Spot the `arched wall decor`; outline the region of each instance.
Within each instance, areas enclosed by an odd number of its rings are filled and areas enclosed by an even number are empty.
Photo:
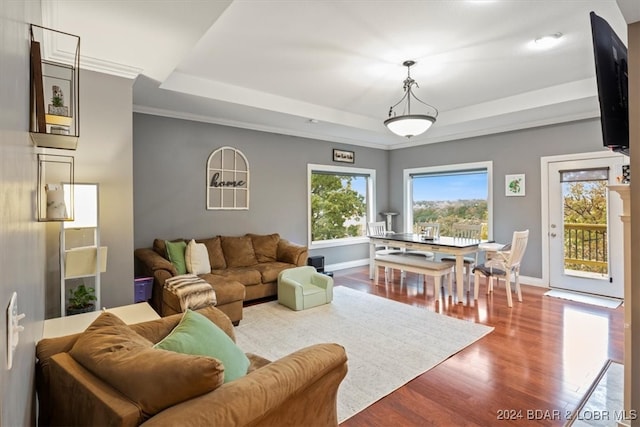
[[[207,163],[207,210],[249,210],[249,164],[247,159],[241,151],[232,147],[225,146],[217,149],[210,154]]]

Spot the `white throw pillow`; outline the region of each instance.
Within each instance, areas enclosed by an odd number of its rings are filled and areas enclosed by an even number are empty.
[[[188,272],[196,275],[210,273],[211,271],[208,252],[204,243],[196,243],[193,238],[187,245],[185,253],[186,268]]]

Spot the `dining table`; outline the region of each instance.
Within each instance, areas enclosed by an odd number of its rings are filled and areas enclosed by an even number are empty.
[[[464,238],[445,236],[431,237],[427,237],[421,234],[413,233],[400,233],[388,232],[383,235],[372,235],[368,236],[370,240],[370,279],[374,279],[375,267],[376,246],[384,246],[409,250],[427,251],[451,256],[455,256],[456,264],[455,264],[457,296],[458,303],[463,303],[464,299],[464,259],[465,255],[474,254],[480,250],[479,245],[493,242],[489,240]]]

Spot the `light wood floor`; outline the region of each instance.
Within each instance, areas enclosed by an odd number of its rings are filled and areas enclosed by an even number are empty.
[[[374,284],[368,277],[368,266],[334,272],[335,285],[348,287],[461,319],[485,324],[496,328],[493,332],[341,424],[345,427],[373,426],[468,426],[523,425],[561,426],[566,423],[568,413],[574,410],[589,388],[607,359],[623,361],[623,308],[609,309],[544,296],[545,288],[523,285],[523,303],[515,301],[512,310],[507,307],[504,286],[498,287],[490,297],[485,294],[486,286],[481,286],[479,301],[451,304],[447,294],[438,302],[434,301],[432,279],[428,277],[426,296],[421,278],[409,272],[401,287],[399,274],[395,274],[394,282],[387,286]],[[391,318],[388,327],[394,328]]]

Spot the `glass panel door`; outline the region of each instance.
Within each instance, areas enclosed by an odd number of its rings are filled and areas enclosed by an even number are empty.
[[[618,217],[622,209],[616,197],[609,197],[608,186],[612,181],[611,171],[614,167],[615,160],[604,158],[557,162],[550,163],[548,172],[549,192],[549,225],[550,287],[614,297],[623,297],[623,277],[621,267],[622,246],[616,236],[621,236],[622,224]]]

